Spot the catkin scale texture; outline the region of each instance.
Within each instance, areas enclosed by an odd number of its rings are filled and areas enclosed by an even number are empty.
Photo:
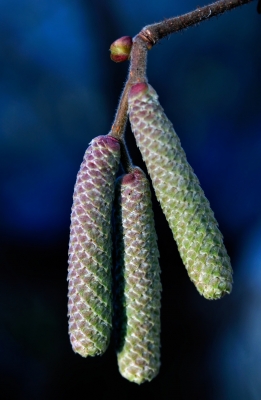
[[[120,146],[117,140],[108,135],[94,138],[86,151],[79,171],[74,189],[71,217],[69,252],[68,279],[69,283],[68,300],[69,334],[73,350],[84,357],[102,354],[106,349],[109,343],[112,324],[112,279],[111,275],[112,257],[111,217],[114,194],[115,177],[119,166],[120,156]]]
[[[181,146],[180,141],[158,100],[157,94],[151,86],[145,83],[138,83],[131,88],[129,96],[129,116],[133,133],[150,175],[155,192],[175,238],[182,259],[191,279],[200,293],[207,299],[217,299],[230,292],[232,288],[232,271],[229,258],[223,243],[223,238],[218,228],[217,222],[196,176],[187,161],[185,153]]]
[[[116,261],[115,276],[115,309],[114,324],[116,339],[117,356],[120,373],[128,380],[139,384],[153,379],[158,373],[160,365],[160,297],[161,291],[159,257],[151,200],[151,195],[148,181],[144,173],[136,166],[131,173],[124,175],[117,180],[115,195],[115,204],[114,208]]]

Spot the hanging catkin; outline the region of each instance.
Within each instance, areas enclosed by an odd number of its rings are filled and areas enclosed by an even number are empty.
[[[117,355],[120,373],[128,380],[139,384],[153,379],[158,373],[160,365],[160,295],[161,291],[159,257],[151,200],[151,195],[148,181],[144,174],[139,168],[135,167],[132,172],[119,178],[116,185],[115,204],[115,237],[116,259],[115,282],[115,328]]]
[[[73,350],[84,357],[102,354],[108,346],[112,324],[112,282],[111,273],[112,259],[111,216],[114,193],[114,183],[120,160],[120,146],[117,140],[108,135],[95,138],[87,149],[78,174],[74,190],[70,232],[69,257],[68,279],[69,283],[68,304],[69,326],[70,339]]]
[[[131,88],[129,96],[129,115],[132,129],[152,180],[153,186],[177,243],[180,254],[188,272],[190,278],[194,283],[199,292],[207,299],[217,299],[230,292],[232,288],[232,271],[229,258],[223,243],[223,238],[213,213],[196,176],[188,163],[183,149],[171,123],[166,116],[158,100],[157,94],[151,86],[145,83],[138,83]]]

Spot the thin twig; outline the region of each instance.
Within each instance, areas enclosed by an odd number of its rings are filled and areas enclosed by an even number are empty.
[[[123,151],[123,163],[128,170],[132,168],[132,163],[123,139],[126,127],[128,107],[128,92],[133,84],[147,81],[146,75],[147,55],[147,50],[150,49],[163,38],[171,34],[185,29],[189,27],[200,23],[211,18],[222,14],[235,8],[254,1],[255,0],[221,0],[203,7],[199,7],[195,10],[184,15],[168,19],[164,21],[144,27],[138,35],[133,40],[133,45],[131,53],[131,60],[128,79],[126,83],[120,100],[115,118],[110,134],[120,140]]]
[[[146,75],[147,61],[147,53],[148,49],[147,44],[144,40],[143,37],[138,34],[137,36],[133,38],[133,42],[131,54],[131,60],[130,65],[128,82],[132,85],[136,83],[143,82],[147,81]]]
[[[202,22],[218,15],[220,15],[237,7],[251,2],[254,0],[221,0],[208,5],[203,7],[199,7],[195,10],[184,15],[168,19],[164,21],[147,26],[142,29],[141,34],[146,38],[149,43],[150,47],[154,45],[161,39],[171,34],[182,30]]]
[[[128,99],[128,94],[131,84],[128,80],[126,83],[120,99],[119,103],[115,117],[111,130],[110,135],[118,139],[120,139],[124,134],[126,126],[127,120]]]
[[[131,86],[131,82],[127,81],[121,96],[116,114],[111,130],[109,134],[119,140],[121,148],[121,163],[123,168],[126,173],[130,173],[132,171],[133,167],[132,161],[125,143],[124,136],[125,131],[126,127],[128,110],[128,93]]]
[[[121,152],[121,164],[123,168],[125,173],[131,173],[133,170],[134,166],[132,162],[132,160],[129,154],[125,141],[123,137],[121,140],[120,138]]]

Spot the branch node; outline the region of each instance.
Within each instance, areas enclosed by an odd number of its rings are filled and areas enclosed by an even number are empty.
[[[155,37],[150,30],[145,27],[142,30],[138,35],[142,40],[146,42],[147,48],[149,50],[156,44],[158,40]]]

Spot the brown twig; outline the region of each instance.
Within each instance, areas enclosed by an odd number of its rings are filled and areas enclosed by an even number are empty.
[[[139,82],[143,82],[147,81],[146,75],[147,59],[147,54],[148,48],[147,43],[139,33],[135,38],[134,36],[131,54],[131,60],[129,74],[128,82],[132,85]]]
[[[147,50],[150,49],[163,38],[175,32],[180,31],[214,17],[222,14],[235,8],[254,1],[255,0],[220,0],[203,7],[199,7],[192,12],[144,27],[138,35],[133,40],[133,44],[131,54],[131,60],[128,79],[126,83],[120,100],[115,118],[110,134],[120,140],[123,150],[123,164],[125,164],[125,169],[131,169],[132,165],[131,160],[125,145],[124,139],[124,134],[127,120],[128,104],[128,93],[131,86],[136,83],[141,82],[146,82]]]
[[[113,124],[111,130],[110,135],[116,137],[114,138],[120,139],[124,134],[126,126],[127,120],[128,97],[129,87],[130,89],[131,84],[128,80],[126,83],[120,99],[118,107]]]
[[[121,147],[121,163],[126,173],[130,173],[132,171],[133,167],[132,161],[125,143],[124,136],[127,121],[128,101],[128,93],[131,86],[131,82],[127,81],[121,96],[116,114],[111,130],[109,134],[110,135],[118,139],[120,143]]]
[[[146,37],[149,44],[151,46],[155,45],[159,40],[171,34],[182,30],[192,26],[200,23],[213,17],[220,15],[237,7],[251,2],[254,0],[221,0],[213,3],[209,5],[203,7],[199,7],[195,10],[184,15],[168,19],[164,21],[147,26],[142,29],[141,34]]]

